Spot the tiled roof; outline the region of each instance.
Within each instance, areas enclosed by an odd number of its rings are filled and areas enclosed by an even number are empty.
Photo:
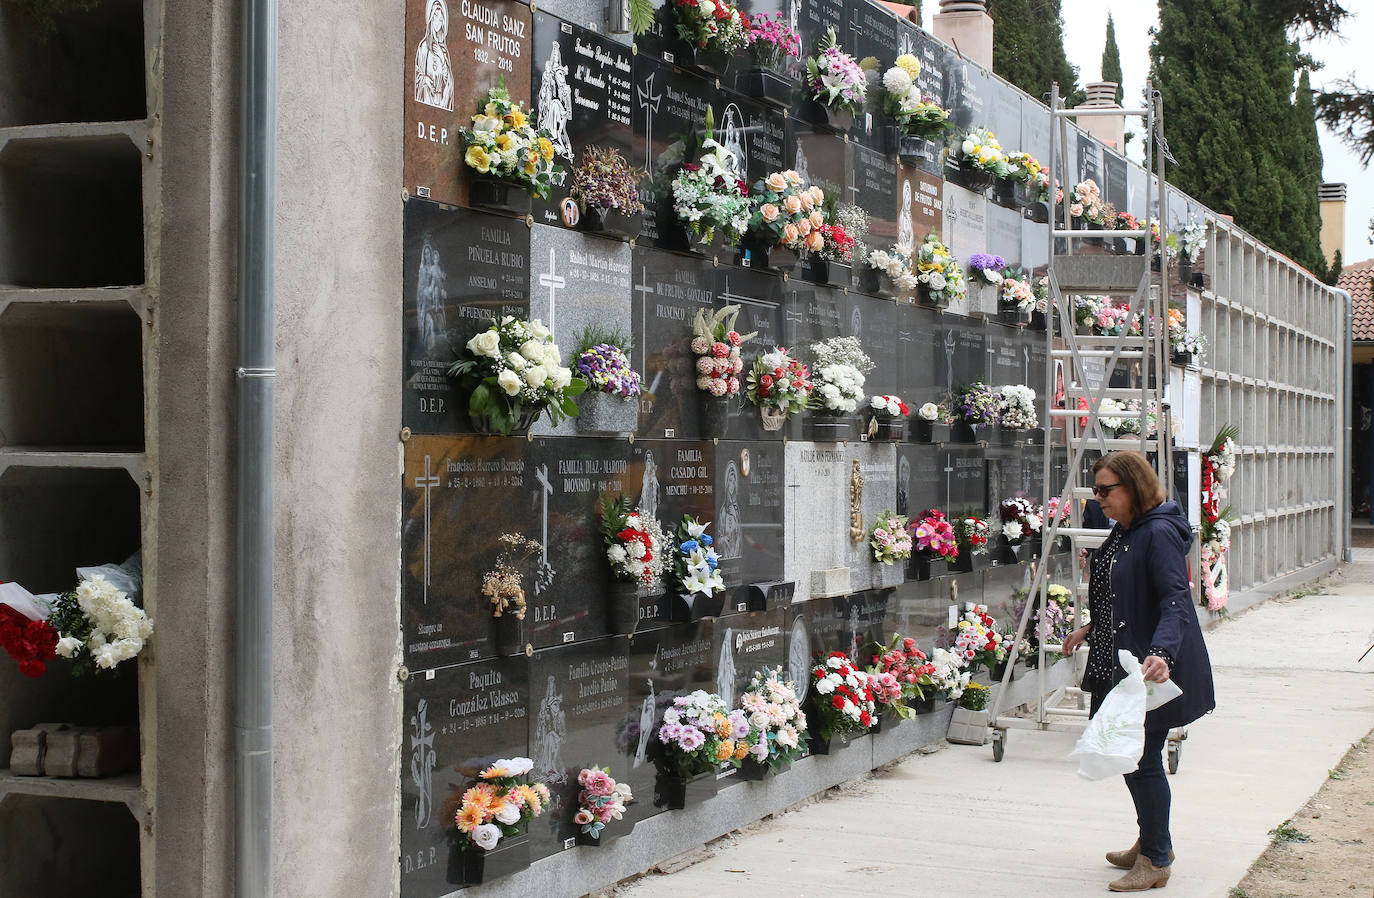
[[[1337,286],[1349,292],[1353,301],[1353,340],[1359,342],[1374,341],[1374,258],[1343,267]]]

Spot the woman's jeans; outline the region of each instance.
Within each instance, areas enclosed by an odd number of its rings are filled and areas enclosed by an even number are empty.
[[[1171,793],[1164,768],[1162,754],[1168,733],[1167,729],[1146,732],[1144,751],[1136,771],[1123,776],[1136,807],[1140,838],[1141,853],[1159,867],[1170,865],[1171,841],[1169,831]]]

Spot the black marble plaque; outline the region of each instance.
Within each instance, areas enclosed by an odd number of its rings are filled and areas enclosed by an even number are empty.
[[[632,356],[634,367],[642,376],[642,389],[639,434],[643,436],[692,439],[701,434],[701,392],[696,385],[695,358],[690,349],[693,320],[699,310],[713,310],[716,291],[716,271],[709,262],[638,246],[633,251],[632,325],[635,345]]]
[[[719,526],[713,519],[716,507],[713,443],[707,442],[636,440],[635,450],[643,452],[639,505],[642,511],[657,518],[671,537],[684,516],[691,513],[699,522],[711,524],[707,532],[716,535]]]
[[[898,182],[898,164],[894,158],[863,144],[851,142],[849,148],[848,196],[842,200],[858,206],[868,214],[869,234],[866,242],[872,247],[885,248],[899,242],[899,216],[903,211],[909,221],[913,220],[914,184],[904,190],[901,204],[894,187]],[[901,236],[914,237],[914,233],[907,230]]]
[[[988,251],[1005,259],[1008,266],[1017,266],[1021,264],[1022,239],[1024,219],[1019,210],[1006,208],[1000,205],[989,203],[987,207],[988,215]]]
[[[459,887],[448,879],[449,853],[455,849],[445,822],[455,814],[463,792],[480,770],[496,759],[528,755],[528,660],[522,656],[481,661],[413,675],[404,684],[404,721],[402,733],[401,895],[407,898],[436,898]]]
[[[714,447],[714,470],[716,479],[714,523],[712,530],[724,580],[731,587],[782,580],[783,574],[785,464],[781,442],[758,442],[722,441]],[[737,601],[743,601],[743,591],[736,590]],[[726,611],[734,610],[727,602]]]
[[[529,314],[529,231],[524,223],[411,198],[404,205],[403,309],[405,333],[405,393],[402,423],[416,433],[446,433],[469,432],[466,399],[455,390],[446,376],[447,369],[471,336],[487,328],[497,316]]]
[[[938,382],[950,389],[987,379],[986,355],[986,334],[983,328],[966,319],[945,314],[941,320],[941,351],[936,360]]]
[[[1106,149],[1102,151],[1104,170],[1103,196],[1120,212],[1130,211],[1128,196],[1127,173],[1128,167],[1126,159]]]
[[[830,28],[834,30],[838,45],[856,59],[860,58],[850,48],[846,14],[843,0],[786,0],[790,5],[788,12],[792,25],[801,37],[803,59],[814,54],[818,43]]]
[[[941,465],[939,472],[943,494],[939,508],[951,515],[967,509],[985,508],[990,515],[994,508],[986,503],[986,473],[984,467],[982,450],[972,448],[944,449],[940,454]]]
[[[884,374],[884,380],[895,384],[894,391],[914,410],[927,401],[936,401],[939,390],[930,378],[934,369],[935,343],[931,335],[938,312],[913,305],[899,304],[895,320],[896,348],[898,363],[895,371]]]
[[[889,9],[877,4],[860,3],[848,5],[847,40],[843,48],[861,64],[867,77],[867,86],[864,107],[856,116],[849,134],[851,139],[875,148],[882,148],[884,139],[880,129],[890,121],[883,110],[885,92],[882,87],[882,75],[892,64],[898,54],[899,32],[899,20]]]
[[[550,809],[530,826],[531,858],[538,859],[563,850],[578,832],[571,819],[576,812],[579,788],[577,778],[583,768],[595,766],[605,767],[618,782],[628,774],[632,759],[617,748],[616,735],[628,698],[629,660],[629,637],[615,636],[537,651],[529,660],[530,701],[528,720],[529,757],[535,762],[532,776],[547,784],[551,792]]]
[[[757,335],[742,347],[743,371],[739,374],[741,391],[737,398],[727,403],[726,429],[718,435],[723,438],[759,441],[778,441],[800,426],[796,416],[791,417],[783,430],[770,432],[763,429],[758,409],[746,397],[746,375],[759,355],[771,351],[775,347],[794,348],[786,341],[783,323],[782,299],[784,294],[784,282],[775,275],[761,270],[723,265],[716,274],[717,306],[736,305],[740,307],[735,329],[741,333]]]
[[[540,10],[534,13],[534,46],[531,106],[535,126],[550,131],[555,149],[555,161],[566,170],[563,182],[554,186],[550,200],[534,199],[533,212],[537,221],[545,224],[575,226],[579,217],[574,204],[564,203],[572,183],[571,171],[580,163],[586,146],[618,149],[632,166],[643,166],[644,148],[636,143],[633,116],[636,98],[632,73],[633,54],[628,47]]]
[[[909,307],[899,306],[891,301],[874,298],[863,294],[848,294],[849,325],[845,334],[858,337],[865,351],[875,364],[875,369],[867,374],[864,389],[866,395],[899,393],[899,320]]]
[[[847,310],[843,295],[838,291],[792,278],[785,286],[783,313],[784,335],[788,346],[796,350],[809,365],[815,360],[809,347],[816,342],[848,333]]]
[[[1096,181],[1098,185],[1102,187],[1102,154],[1101,149],[1095,141],[1083,132],[1074,129],[1069,132],[1072,139],[1076,132],[1077,140],[1077,159],[1078,163],[1077,178],[1073,183],[1077,183],[1089,179]]]
[[[714,87],[711,82],[663,62],[650,53],[638,52],[633,59],[633,119],[636,145],[643,147],[643,159],[630,160],[648,173],[640,193],[645,209],[645,236],[652,239],[661,237],[660,217],[670,214],[671,182],[684,158],[689,143],[704,127],[705,116],[714,99]]]
[[[784,666],[787,608],[780,607],[766,611],[733,615],[716,621],[714,628],[715,685],[713,691],[720,695],[731,708],[737,707],[754,674],[766,668]]]
[[[940,488],[945,480],[945,451],[933,444],[915,444],[905,443],[897,446],[896,497],[896,512],[915,522],[926,508],[939,507],[946,497]]]
[[[733,150],[739,160],[747,183],[751,185],[770,174],[790,167],[789,140],[786,115],[782,112],[747,99],[737,94],[721,91],[716,94],[713,109],[715,138],[724,146]]]
[[[946,107],[951,113],[951,121],[964,130],[981,127],[994,130],[990,122],[989,97],[992,87],[992,80],[981,68],[961,58],[952,51],[946,51],[948,55],[945,81],[946,93]],[[1005,150],[1015,149],[1004,145]]]
[[[1043,368],[1035,369],[1036,375],[1035,381],[1031,379],[1030,347],[1017,330],[1003,328],[989,329],[986,340],[986,347],[988,362],[988,382],[996,386],[1025,384],[1042,393],[1037,383],[1043,375]]]

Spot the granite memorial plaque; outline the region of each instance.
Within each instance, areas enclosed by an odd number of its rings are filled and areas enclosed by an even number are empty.
[[[498,538],[504,533],[532,534],[538,539],[542,488],[536,481],[534,464],[526,458],[532,447],[525,441],[495,437],[414,436],[405,445],[403,490],[402,623],[405,664],[414,672],[497,655],[492,603],[482,592],[484,574],[494,568],[503,547]],[[541,557],[516,559],[526,593],[533,598],[537,584],[552,582],[546,571],[540,567]]]
[[[550,328],[562,352],[564,365],[575,367],[578,344],[589,327],[631,340],[632,272],[632,254],[629,245],[536,224],[530,232],[530,263],[527,273],[531,317],[540,319]],[[571,435],[578,432],[578,419],[567,420],[554,429],[542,417],[532,430],[537,434]]]
[[[992,87],[992,80],[986,72],[975,64],[963,58],[953,51],[947,51],[947,66],[945,76],[946,98],[945,107],[951,112],[951,119],[958,127],[966,130],[979,127],[993,128],[989,120],[988,97]]]
[[[1149,189],[1150,180],[1144,170],[1136,165],[1129,165],[1127,171],[1127,182],[1128,204],[1129,210],[1143,221],[1149,217],[1157,217],[1155,213],[1157,209],[1157,194]]]
[[[716,271],[709,262],[638,246],[633,250],[632,322],[634,345],[632,361],[642,380],[640,431],[641,436],[693,439],[701,433],[701,392],[696,385],[695,358],[690,349],[693,320],[699,310],[712,311],[716,292]]]
[[[1101,187],[1103,178],[1102,167],[1102,152],[1100,146],[1084,132],[1072,127],[1069,132],[1071,140],[1076,134],[1077,142],[1078,177],[1075,184],[1091,178]]]
[[[1037,390],[1038,383],[1033,382],[1027,378],[1030,368],[1030,347],[1017,330],[1008,328],[989,328],[986,337],[986,349],[988,364],[987,382],[996,386],[1023,384]]]
[[[944,386],[938,381],[943,375],[943,365],[937,366],[937,358],[943,360],[943,346],[939,325],[940,313],[923,307],[903,306],[898,309],[896,320],[898,367],[895,373],[895,392],[906,402],[913,412],[926,402],[939,400]]]
[[[945,184],[944,179],[920,169],[903,167],[901,177],[901,195],[898,221],[900,229],[905,221],[910,221],[910,231],[898,233],[898,242],[904,242],[903,238],[910,237],[911,246],[918,246],[926,234],[933,232],[946,237],[950,235],[945,226]]]
[[[743,98],[737,95],[722,92],[717,95],[714,107],[715,132],[717,141],[736,152],[749,187],[769,174],[789,168],[790,156],[788,150],[787,119],[783,112]]]
[[[848,16],[847,35],[843,47],[856,61],[872,60],[876,63],[865,70],[867,85],[864,107],[855,116],[855,121],[849,132],[850,139],[882,152],[886,152],[885,139],[881,129],[891,121],[883,109],[884,94],[881,81],[883,74],[893,63],[898,54],[899,20],[889,9],[879,4],[858,3],[849,5],[846,11]]]
[[[904,233],[899,216],[904,216],[909,226],[914,219],[910,187],[900,205],[893,186],[897,183],[899,167],[895,159],[877,150],[856,142],[849,142],[850,166],[846,201],[862,208],[868,214],[869,230],[867,244],[873,247],[888,247],[899,242],[899,233]],[[857,273],[860,266],[856,263],[854,267]]]
[[[635,97],[632,76],[632,49],[591,30],[563,20],[542,9],[534,14],[532,56],[531,116],[536,127],[549,131],[555,150],[555,162],[566,171],[560,183],[555,184],[549,200],[534,199],[532,210],[537,223],[574,227],[580,222],[581,212],[568,195],[573,182],[572,171],[581,163],[585,149],[591,146],[618,150],[632,166],[639,166],[645,150],[637,144],[632,121]]]
[[[973,192],[951,183],[946,183],[944,190],[944,207],[945,223],[942,232],[944,241],[956,258],[963,260],[977,252],[985,252],[988,245],[988,211],[990,204],[982,194]],[[947,308],[952,314],[967,315],[970,311],[969,301],[966,297],[963,301],[952,301]]]
[[[1026,223],[1019,210],[1006,208],[995,204],[989,204],[987,208],[988,216],[988,251],[1005,259],[1008,266],[1019,266],[1021,262],[1021,241],[1023,227]]]
[[[843,198],[849,195],[846,191],[848,173],[846,143],[833,134],[814,130],[810,124],[791,118],[788,123],[792,144],[791,149],[783,154],[790,168],[798,172],[804,184],[819,186],[824,192],[826,201]]]
[[[976,326],[971,322],[945,315],[942,320],[943,344],[943,358],[937,359],[937,365],[943,362],[941,384],[954,388],[978,381],[985,381],[987,377],[986,346],[986,336],[983,328]]]
[[[780,607],[768,611],[734,615],[717,621],[714,626],[715,685],[713,691],[722,697],[729,708],[739,707],[742,696],[749,687],[752,676],[766,668],[785,667],[785,631],[788,608]]]
[[[716,509],[715,487],[716,479],[714,445],[708,442],[636,440],[633,447],[638,452],[643,451],[639,506],[642,512],[658,519],[668,535],[673,536],[684,515],[691,514],[701,523],[709,525],[708,532],[718,539],[720,524],[714,520]]]
[[[874,589],[854,593],[848,597],[845,610],[847,635],[849,640],[847,652],[859,665],[864,666],[873,663],[872,653],[875,645],[884,643],[891,633],[884,631],[884,622],[888,604],[893,593],[893,589]]]
[[[945,482],[945,473],[942,469],[945,462],[944,450],[933,444],[902,443],[897,446],[895,490],[895,511],[913,521],[917,520],[926,509],[940,507],[946,497],[940,486]]]
[[[527,720],[530,758],[535,763],[531,776],[549,787],[552,799],[544,814],[530,823],[531,858],[536,860],[563,850],[579,831],[572,821],[580,788],[576,779],[583,768],[595,766],[606,768],[618,782],[628,774],[631,759],[618,749],[616,737],[629,696],[629,636],[613,636],[537,651],[529,660],[530,705]],[[603,837],[614,838],[617,826],[628,829],[623,823],[611,822]]]
[[[629,763],[625,779],[637,798],[624,815],[626,820],[636,822],[657,814],[661,809],[654,806],[657,749],[656,728],[661,723],[664,710],[671,705],[674,698],[697,689],[713,690],[715,677],[714,628],[711,620],[634,633],[629,642],[628,697],[621,721],[615,735],[615,744]]]
[[[1021,150],[1021,92],[1010,87],[998,79],[989,77],[985,83],[987,100],[985,107],[987,126],[1002,146],[1005,152],[1009,153]]]
[[[803,601],[811,597],[811,572],[849,566],[850,544],[848,516],[851,472],[847,453],[843,447],[794,441],[785,444],[786,497],[784,511],[786,525],[784,529],[786,569],[784,579],[797,582],[795,601]]]
[[[502,79],[513,100],[528,104],[530,95],[532,20],[530,7],[514,0],[406,0],[406,70],[405,97],[404,186],[410,195],[448,204],[466,204],[470,171],[464,162],[465,149],[461,135],[489,91]]]
[[[608,38],[628,47],[633,43],[634,36],[628,29],[628,21],[623,22],[624,31],[614,26],[622,23],[608,23],[609,12],[605,3],[598,0],[547,0],[537,4],[539,11],[548,13],[595,33],[605,33]]]
[[[846,542],[849,547],[848,560],[851,590],[855,592],[894,586],[903,581],[905,564],[884,565],[874,560],[868,534],[879,514],[885,511],[895,511],[897,483],[896,446],[891,443],[873,443],[851,442],[846,444],[849,467],[857,460],[862,476],[862,538],[856,542],[850,537],[846,528]]]
[[[791,279],[784,285],[783,332],[787,346],[797,351],[808,364],[815,360],[810,348],[816,342],[844,335],[847,324],[843,322],[846,312],[843,296],[839,291],[813,285],[797,279]]]
[[[716,274],[717,306],[736,305],[741,308],[734,327],[742,334],[756,333],[755,337],[742,347],[743,370],[739,375],[741,393],[726,404],[725,430],[710,435],[721,438],[767,441],[779,440],[800,426],[796,417],[791,417],[782,430],[770,432],[763,430],[759,409],[745,397],[747,373],[758,356],[780,346],[791,347],[784,338],[782,305],[784,282],[773,274],[761,270],[722,265]]]
[[[528,315],[530,235],[526,225],[505,218],[459,209],[446,209],[426,201],[411,199],[404,204],[403,308],[405,332],[405,401],[402,423],[416,433],[470,432],[466,397],[458,394],[445,373],[467,341],[501,315]]]
[[[778,442],[747,443],[735,441],[722,441],[714,446],[714,468],[716,480],[714,522],[715,543],[724,581],[730,587],[746,587],[750,584],[784,580],[784,526],[785,460],[783,446]],[[739,611],[738,604],[746,601],[743,589],[735,589],[725,611]]]
[[[405,898],[437,898],[461,886],[450,875],[450,853],[458,851],[447,824],[460,804],[463,791],[471,785],[479,771],[496,759],[528,755],[528,660],[521,656],[474,662],[412,676],[404,683],[403,771],[401,778],[401,895]]]
[[[1031,154],[1044,165],[1050,165],[1051,116],[1045,105],[1036,99],[1021,96],[1021,116],[1020,149]]]
[[[647,172],[639,194],[646,210],[643,235],[651,240],[660,239],[671,215],[671,184],[691,139],[704,128],[705,115],[714,98],[714,87],[703,79],[656,59],[641,49],[633,61],[633,120],[636,145],[643,148],[643,158],[630,160],[633,165]]]
[[[1116,208],[1119,213],[1131,211],[1129,201],[1127,179],[1128,163],[1124,158],[1116,153],[1102,149],[1104,182],[1103,197]]]
[[[986,482],[987,473],[984,469],[984,457],[983,450],[972,448],[948,448],[939,453],[943,463],[939,472],[942,476],[937,491],[943,489],[942,504],[937,507],[949,514],[956,514],[965,509],[985,509],[987,514],[995,514],[995,507],[986,503]]]
[[[801,52],[803,59],[814,54],[817,44],[826,34],[828,29],[834,29],[837,42],[842,48],[848,48],[849,35],[847,29],[847,19],[843,0],[787,0],[787,10],[790,23],[801,37]]]
[[[847,298],[849,326],[847,335],[858,337],[866,354],[874,361],[875,368],[866,377],[864,393],[868,395],[898,393],[900,380],[899,321],[908,314],[909,307],[900,307],[891,301],[874,298],[863,294],[850,294]]]

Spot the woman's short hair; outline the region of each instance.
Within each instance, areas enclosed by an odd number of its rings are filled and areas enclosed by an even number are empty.
[[[1136,516],[1146,513],[1165,501],[1166,495],[1153,468],[1143,455],[1135,451],[1115,451],[1104,456],[1094,463],[1092,471],[1095,476],[1104,467],[1116,475],[1119,481],[1129,488],[1133,497],[1132,513]]]

